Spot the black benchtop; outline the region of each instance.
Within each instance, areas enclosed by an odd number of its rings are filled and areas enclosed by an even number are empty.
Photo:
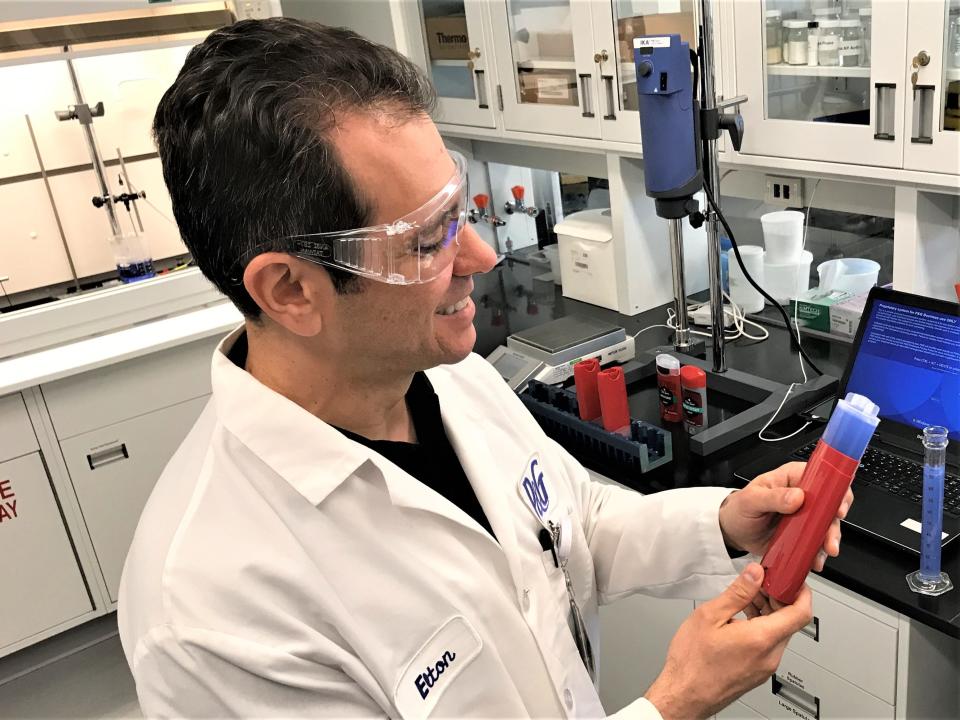
[[[935,599],[914,594],[907,588],[905,576],[920,566],[918,556],[877,541],[845,525],[840,557],[829,559],[821,576],[953,637],[960,638],[960,549],[956,543],[944,550],[942,564],[958,588]],[[485,276],[477,277],[474,295],[478,310],[475,322],[478,331],[477,352],[486,356],[512,333],[571,313],[621,325],[630,333],[666,321],[666,306],[629,317],[601,308],[561,297],[560,288],[536,279],[544,270],[508,260]],[[762,443],[752,436],[705,460],[686,451],[684,433],[674,432],[674,462],[645,475],[627,476],[615,466],[605,466],[587,458],[580,458],[588,467],[627,486],[646,493],[681,487],[710,486],[739,486],[733,472],[766,453],[782,448],[785,462],[792,448],[818,437],[822,429],[815,426],[795,438],[779,444]],[[786,383],[802,380],[796,355],[790,351],[787,330],[769,326],[770,338],[763,342],[743,340],[727,344],[727,366]],[[813,338],[804,339],[804,349],[824,372],[840,378],[850,349],[849,344]],[[654,392],[630,397],[632,416],[659,423]],[[637,336],[638,351],[671,343],[671,332],[664,328],[653,328]],[[788,418],[769,429],[774,436],[791,433],[803,423],[796,418]]]

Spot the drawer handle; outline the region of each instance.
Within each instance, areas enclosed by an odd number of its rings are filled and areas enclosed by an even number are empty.
[[[772,694],[782,701],[814,720],[819,720],[820,714],[820,702],[819,698],[786,682],[781,681],[775,673],[771,678],[772,686]]]
[[[810,638],[815,642],[819,642],[819,617],[814,616],[811,622],[806,626],[800,630],[800,633]]]
[[[93,470],[106,465],[129,458],[129,454],[125,444],[118,442],[109,446],[90,453],[86,456],[90,469]]]

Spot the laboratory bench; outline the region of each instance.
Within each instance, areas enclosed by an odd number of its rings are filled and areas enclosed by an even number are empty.
[[[541,279],[545,272],[538,266],[508,258],[486,276],[476,277],[473,297],[477,305],[477,353],[487,355],[510,334],[571,313],[623,326],[629,334],[665,322],[667,305],[630,317],[563,297],[560,286]],[[821,577],[955,638],[960,638],[960,589],[936,598],[916,595],[907,588],[905,576],[919,567],[919,556],[879,542],[851,528],[844,531],[840,556],[829,560]],[[815,422],[807,431],[781,443],[765,443],[752,436],[706,458],[690,453],[683,430],[673,432],[673,462],[644,474],[625,473],[623,469],[590,457],[578,457],[590,470],[643,493],[686,487],[705,486],[740,486],[733,473],[762,455],[782,449],[784,463],[792,450],[818,438],[824,426]],[[786,383],[802,380],[796,353],[790,350],[788,334],[783,327],[769,326],[770,338],[761,342],[743,339],[726,344],[727,367]],[[849,342],[804,337],[804,348],[822,371],[840,379],[851,347]],[[630,396],[632,417],[660,424],[655,387]],[[654,327],[636,336],[637,352],[672,343],[671,332],[668,328]],[[943,567],[957,583],[960,578],[960,552],[954,543],[943,551]],[[805,420],[789,416],[767,430],[772,436],[792,434]],[[532,302],[536,312],[529,312]]]

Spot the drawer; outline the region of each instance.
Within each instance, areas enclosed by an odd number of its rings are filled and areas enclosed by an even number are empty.
[[[739,701],[736,701],[722,710],[715,715],[715,720],[766,720],[764,717]]]
[[[37,439],[35,434],[22,397],[18,392],[4,397],[0,397],[0,461],[7,460],[34,452],[38,449]]]
[[[50,383],[42,386],[44,398],[58,437],[61,441],[92,430],[104,427],[191,399],[210,394],[210,366],[212,355],[221,338],[211,337]]]
[[[143,508],[161,472],[193,425],[208,401],[208,397],[200,397],[62,441],[61,448],[110,598],[115,603],[124,561]]]
[[[0,599],[0,654],[5,654],[4,648],[92,611],[93,607],[45,467],[39,453],[35,452],[0,464],[0,554],[3,558],[3,578]]]
[[[831,720],[843,718],[854,720],[869,720],[894,719],[894,706],[884,702],[788,649],[785,653],[776,674],[760,686],[741,697],[742,702],[765,718],[789,720]]]
[[[867,601],[838,590],[833,591],[824,582],[810,583],[814,592],[813,603],[814,621],[791,639],[788,649],[892,705],[896,703],[896,684],[898,637],[897,629],[875,618],[876,612]],[[889,611],[880,608],[881,618]]]

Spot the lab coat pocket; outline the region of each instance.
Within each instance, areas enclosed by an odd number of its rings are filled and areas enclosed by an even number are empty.
[[[479,654],[483,646],[480,636],[463,616],[453,616],[444,623],[413,655],[401,672],[394,693],[394,703],[403,718],[414,720],[428,717],[436,706],[442,696],[455,681],[457,677]]]

